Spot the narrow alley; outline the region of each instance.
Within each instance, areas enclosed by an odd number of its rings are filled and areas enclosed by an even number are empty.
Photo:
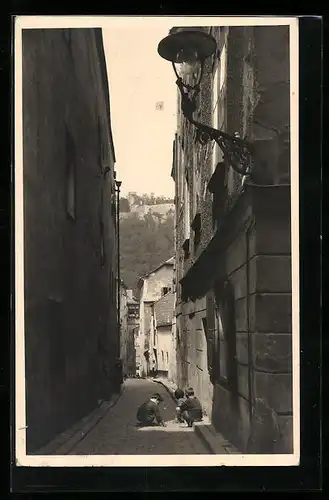
[[[159,24],[150,19],[148,23],[97,21],[95,27],[20,28],[19,116],[22,139],[18,143],[15,207],[17,234],[17,272],[16,295],[22,297],[14,313],[20,319],[15,327],[16,365],[23,368],[17,378],[15,441],[17,465],[30,465],[38,456],[57,464],[57,457],[74,456],[69,462],[101,461],[124,463],[128,454],[132,462],[154,464],[167,454],[167,464],[207,462],[192,455],[289,455],[297,459],[295,392],[293,381],[299,364],[294,352],[296,334],[293,261],[292,235],[298,235],[298,209],[292,201],[292,164],[292,154],[298,149],[292,123],[291,101],[298,109],[298,88],[292,86],[291,45],[291,20],[267,25],[261,20],[230,25],[224,18],[202,26],[169,17]],[[167,426],[137,427],[136,415],[139,407],[158,391],[163,397],[159,409]],[[175,421],[175,406],[186,399],[182,414],[188,423],[195,412],[200,415],[192,429]],[[127,123],[131,132],[127,148]],[[224,457],[224,466],[232,461]]]
[[[102,454],[106,455],[153,454],[157,455],[172,454],[205,454],[209,453],[193,429],[182,426],[174,422],[175,404],[171,397],[163,386],[149,380],[141,379],[130,379],[125,382],[122,395],[116,404],[111,408],[100,422],[71,451],[69,455],[83,455]],[[166,423],[167,427],[150,427],[140,428],[136,427],[136,412],[138,408],[154,392],[159,392],[164,400],[160,407],[161,412]]]

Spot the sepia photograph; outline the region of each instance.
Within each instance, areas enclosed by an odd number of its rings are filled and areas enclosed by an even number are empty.
[[[299,321],[298,18],[289,17],[250,17],[18,16],[15,20],[15,426],[15,449],[17,466],[105,467],[299,465]]]

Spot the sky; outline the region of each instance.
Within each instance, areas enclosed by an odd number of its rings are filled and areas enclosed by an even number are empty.
[[[103,36],[109,80],[112,129],[116,159],[117,178],[122,181],[121,192],[124,197],[130,190],[139,193],[151,193],[173,197],[174,193],[174,183],[171,177],[173,142],[177,122],[176,115],[177,91],[174,74],[171,64],[160,57],[157,52],[157,47],[160,40],[167,35],[173,24],[169,18],[168,24],[155,25],[131,24],[103,28]],[[157,110],[155,106],[159,102],[163,102],[163,110]]]

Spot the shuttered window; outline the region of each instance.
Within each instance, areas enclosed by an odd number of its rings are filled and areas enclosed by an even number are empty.
[[[215,299],[214,315],[215,319],[214,340],[214,362],[213,371],[216,382],[227,384],[231,389],[236,390],[236,340],[235,307],[234,286],[228,281],[224,282],[216,283],[214,291]]]

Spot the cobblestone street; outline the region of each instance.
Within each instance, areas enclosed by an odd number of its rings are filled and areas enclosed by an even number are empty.
[[[181,426],[174,422],[175,404],[168,392],[160,385],[148,380],[140,379],[130,379],[125,382],[123,393],[118,401],[84,439],[78,443],[70,453],[70,455],[78,455],[105,454],[109,455],[148,454],[162,455],[167,454],[209,454],[201,441],[196,435],[193,429]],[[140,404],[144,402],[154,392],[160,392],[164,400],[160,407],[161,412],[168,427],[152,427],[140,428],[136,427],[136,412]]]

